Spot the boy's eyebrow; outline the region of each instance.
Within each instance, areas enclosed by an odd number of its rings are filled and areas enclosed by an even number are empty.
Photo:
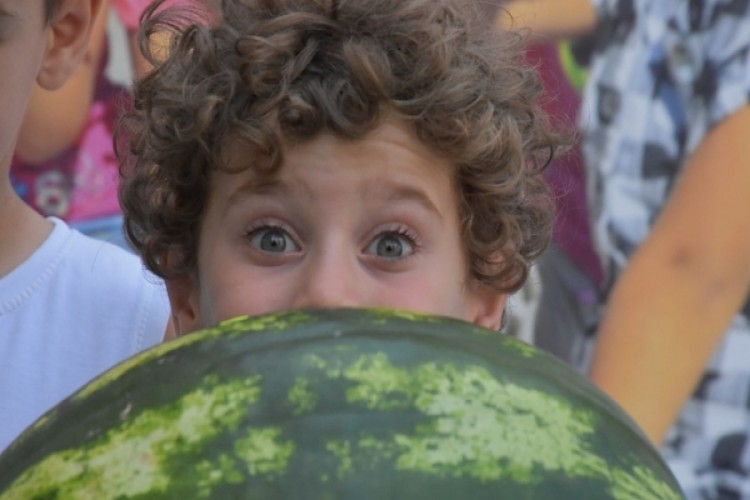
[[[253,179],[240,185],[231,193],[227,199],[227,206],[231,205],[237,201],[237,199],[254,195],[262,194],[275,193],[280,191],[285,192],[287,190],[284,184],[275,179]]]
[[[433,213],[440,217],[444,216],[427,194],[422,190],[412,186],[400,184],[389,180],[382,180],[375,183],[375,185],[365,193],[365,198],[378,198],[384,201],[390,202],[395,201],[412,201],[422,206],[428,211]]]

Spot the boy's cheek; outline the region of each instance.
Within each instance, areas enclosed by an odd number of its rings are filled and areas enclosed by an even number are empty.
[[[248,286],[236,287],[227,285],[201,290],[198,310],[195,323],[202,328],[213,326],[221,322],[238,316],[257,315],[273,312],[290,308],[288,304],[279,297],[278,291],[269,290],[264,286]]]

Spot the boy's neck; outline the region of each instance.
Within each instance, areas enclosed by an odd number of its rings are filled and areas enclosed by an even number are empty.
[[[51,222],[39,214],[21,200],[11,187],[9,182],[0,184],[0,278],[8,274],[19,266],[40,247],[52,231],[54,226]]]

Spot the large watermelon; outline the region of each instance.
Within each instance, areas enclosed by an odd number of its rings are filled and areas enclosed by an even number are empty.
[[[105,373],[43,417],[0,456],[0,499],[69,498],[428,499],[662,499],[682,498],[676,482],[660,456],[623,412],[585,379],[554,358],[509,337],[455,320],[391,311],[346,309],[298,311],[234,320],[150,349]]]

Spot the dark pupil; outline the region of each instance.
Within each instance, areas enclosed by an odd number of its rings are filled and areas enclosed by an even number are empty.
[[[396,257],[401,256],[403,251],[401,243],[398,238],[392,236],[388,236],[383,238],[378,242],[377,249],[378,254],[382,256],[389,257]]]
[[[261,246],[262,250],[272,252],[280,252],[286,250],[286,240],[282,232],[276,231],[269,231],[265,234],[264,234],[261,240]]]

